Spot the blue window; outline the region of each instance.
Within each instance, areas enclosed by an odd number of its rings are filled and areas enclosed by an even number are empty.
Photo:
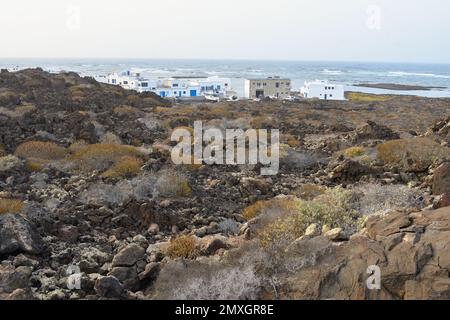
[[[190,90],[190,96],[193,97],[197,96],[197,90]]]
[[[160,94],[161,97],[165,97],[166,95],[164,91],[161,91]]]

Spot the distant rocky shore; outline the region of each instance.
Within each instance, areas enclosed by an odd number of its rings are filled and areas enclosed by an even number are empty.
[[[38,68],[13,72],[0,72],[0,299],[73,300],[140,299],[450,299],[450,99],[353,94],[348,101],[278,101],[174,104],[151,93],[140,94],[80,77],[74,73],[49,74]],[[221,166],[200,165],[178,166],[171,162],[171,132],[177,128],[192,128],[195,120],[202,120],[206,127],[223,129],[273,128],[281,130],[280,173],[275,176],[260,176],[259,165]],[[380,289],[367,288],[368,268],[374,266],[381,270]]]
[[[389,90],[404,91],[429,91],[439,89],[448,89],[445,87],[426,86],[414,85],[397,84],[387,83],[359,83],[361,84],[356,84],[353,86],[360,87],[370,88],[381,89]]]

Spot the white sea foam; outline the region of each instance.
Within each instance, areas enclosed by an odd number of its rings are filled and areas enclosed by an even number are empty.
[[[442,75],[430,73],[421,73],[409,72],[399,71],[395,71],[393,72],[389,72],[388,74],[389,76],[400,77],[428,77],[437,78],[450,79],[450,76],[446,75]]]
[[[334,75],[339,75],[343,74],[343,71],[339,70],[324,69],[320,72],[323,74]]]

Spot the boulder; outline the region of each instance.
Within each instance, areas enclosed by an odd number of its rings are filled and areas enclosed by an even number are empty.
[[[117,299],[121,298],[124,291],[124,289],[122,285],[118,279],[113,276],[107,276],[105,277],[100,277],[96,280],[94,289],[99,296],[112,299]]]
[[[134,243],[127,246],[118,252],[116,256],[115,255],[112,262],[112,266],[115,267],[121,266],[122,267],[130,267],[136,264],[139,260],[143,260],[145,255],[146,250],[139,245]]]
[[[23,161],[13,155],[6,155],[8,156],[0,157],[0,172],[4,172],[11,171],[17,169],[18,169],[23,165]]]
[[[320,235],[321,233],[321,229],[319,225],[317,224],[311,224],[306,230],[304,236],[307,237],[315,237]]]
[[[219,249],[224,249],[228,247],[227,240],[227,238],[223,236],[217,235],[213,235],[215,236],[209,236],[205,237],[200,240],[200,251],[204,253],[206,255],[212,255],[216,253]]]
[[[447,163],[444,163],[436,169],[433,175],[433,183],[432,188],[433,194],[438,195],[443,195],[447,197],[447,198],[450,197],[450,162],[445,162]]]
[[[0,267],[0,292],[11,293],[17,289],[23,289],[29,287],[29,282],[32,271],[30,267],[21,266],[16,268],[10,264],[2,264]]]
[[[4,214],[0,216],[0,255],[15,254],[21,253],[38,254],[42,253],[44,249],[44,244],[41,237],[32,225],[25,219],[22,216],[14,214]]]

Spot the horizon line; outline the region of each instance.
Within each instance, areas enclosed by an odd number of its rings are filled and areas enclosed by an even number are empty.
[[[0,57],[0,60],[77,60],[127,60],[134,61],[138,60],[157,61],[236,61],[249,62],[247,61],[256,62],[302,62],[325,63],[375,63],[398,64],[415,64],[446,65],[450,65],[450,62],[441,62],[419,61],[406,61],[386,60],[361,60],[357,59],[353,60],[332,60],[310,59],[287,59],[279,58],[281,59],[267,58],[205,58],[201,57],[197,58],[158,58],[154,57],[150,58],[146,57]]]

